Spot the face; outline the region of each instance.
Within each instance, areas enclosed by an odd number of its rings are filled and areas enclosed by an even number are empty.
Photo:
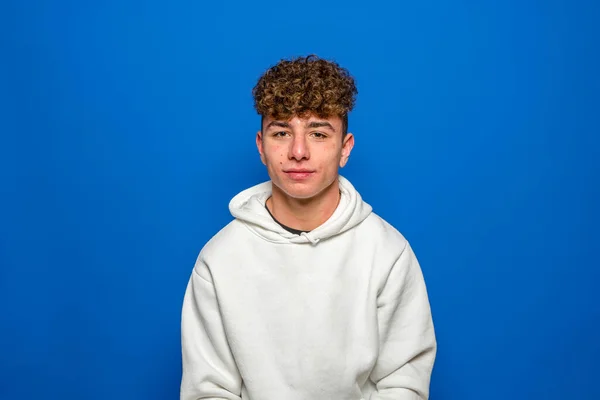
[[[262,161],[266,166],[273,184],[287,195],[297,199],[309,199],[318,195],[332,186],[338,176],[338,170],[346,164],[354,143],[353,134],[347,133],[343,140],[342,119],[337,116],[322,118],[315,116],[302,118],[296,116],[288,120],[277,120],[267,117],[263,119],[262,131],[257,132],[256,142]]]

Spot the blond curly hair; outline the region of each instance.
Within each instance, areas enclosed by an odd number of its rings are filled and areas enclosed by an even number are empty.
[[[341,67],[335,62],[322,59],[314,55],[281,61],[267,70],[260,78],[252,91],[256,111],[264,118],[269,117],[286,120],[294,116],[304,117],[312,113],[323,118],[338,116],[343,120],[343,133],[347,133],[348,115],[354,106],[357,90],[354,79],[347,70]]]

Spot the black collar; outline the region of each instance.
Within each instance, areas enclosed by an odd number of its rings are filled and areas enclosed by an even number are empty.
[[[305,231],[292,228],[285,225],[279,222],[273,215],[265,204],[265,208],[266,208],[269,214],[273,219],[276,222],[283,228],[289,232],[297,235],[301,235],[300,234],[309,232],[310,231]]]

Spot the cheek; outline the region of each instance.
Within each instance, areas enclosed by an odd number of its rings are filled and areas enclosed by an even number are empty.
[[[270,146],[265,148],[265,154],[268,158],[273,159],[277,158],[280,156],[281,150],[281,146],[277,146],[273,145],[275,146]]]
[[[322,158],[321,158],[326,165],[331,168],[335,168],[338,166],[341,156],[341,147],[335,144],[332,144],[324,148],[324,153]]]
[[[284,148],[280,145],[275,145],[267,148],[265,154],[268,164],[274,164],[283,165],[283,159],[285,156]]]

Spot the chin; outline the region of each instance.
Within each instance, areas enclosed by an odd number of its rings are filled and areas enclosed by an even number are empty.
[[[314,198],[328,189],[335,180],[335,177],[332,182],[290,182],[286,180],[281,180],[277,182],[273,181],[273,184],[287,196],[291,198],[302,200]]]
[[[308,199],[316,196],[321,191],[315,190],[311,188],[298,188],[290,187],[279,188],[288,196],[292,198],[299,199]]]
[[[288,196],[288,197],[296,199],[309,199],[319,194],[324,188],[316,188],[314,185],[306,183],[290,183],[286,182],[282,184],[281,182],[274,183],[277,187],[280,190]]]

